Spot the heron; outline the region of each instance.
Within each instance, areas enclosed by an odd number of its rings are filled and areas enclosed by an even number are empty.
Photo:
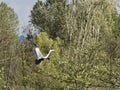
[[[32,39],[31,41],[30,39],[32,47],[34,52],[36,56],[35,64],[40,64],[43,60],[48,59],[49,59],[49,57],[51,53],[51,52],[55,51],[51,49],[46,56],[43,56],[39,48],[38,46],[37,48],[37,46]]]
[[[52,51],[53,52],[55,50],[49,50],[48,54],[45,56],[43,56],[39,48],[37,47],[34,48],[35,54],[37,58],[35,61],[35,64],[38,64],[42,62],[43,60],[48,59],[49,59],[49,57]]]

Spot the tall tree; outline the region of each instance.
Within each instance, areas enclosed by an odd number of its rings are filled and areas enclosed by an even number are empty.
[[[17,35],[15,35],[18,23],[17,17],[13,9],[7,6],[7,4],[3,2],[1,2],[0,5],[0,45],[1,43],[0,48],[0,61],[1,63],[0,68],[3,72],[3,74],[1,78],[2,78],[4,83],[4,87],[2,87],[2,89],[5,88],[7,89],[15,85],[15,78],[14,74],[16,73],[12,73],[16,71],[15,69],[16,67],[15,68],[16,64],[15,63],[17,58],[16,53],[16,45],[15,47],[16,43],[15,45],[16,39],[15,40],[16,36]]]
[[[115,39],[113,31],[116,29],[115,26],[115,22],[116,22],[114,18],[115,18],[117,14],[115,9],[112,3],[106,0],[90,0],[92,1],[87,0],[83,1],[76,3],[75,4],[75,5],[72,5],[68,8],[71,8],[67,14],[66,17],[67,26],[68,30],[67,34],[69,38],[67,39],[70,41],[69,46],[67,51],[66,49],[66,55],[68,59],[65,59],[67,63],[65,68],[67,73],[66,72],[66,76],[68,76],[68,81],[72,80],[71,81],[70,85],[71,85],[77,89],[79,89],[82,87],[86,87],[90,85],[101,86],[113,86],[117,84],[114,81],[114,80],[119,82],[119,79],[116,80],[112,73],[117,73],[119,72],[114,72],[115,70],[116,64],[113,64],[115,58],[111,58],[111,54],[112,56],[113,54],[114,49],[116,53],[116,46],[118,49],[118,46],[116,44],[116,39]],[[70,69],[68,72],[68,67],[71,68],[71,72]],[[75,6],[76,6],[76,9],[72,8]],[[69,77],[69,76],[73,76],[74,77]],[[94,80],[93,78],[94,76]]]
[[[62,55],[59,56],[63,59],[59,62],[58,66],[60,69],[59,78],[55,79],[58,80],[62,83],[64,88],[67,89],[74,89],[78,90],[84,88],[84,87],[101,86],[111,86],[109,87],[119,86],[119,78],[120,80],[118,68],[120,68],[119,65],[119,55],[117,54],[119,51],[119,42],[116,42],[119,38],[118,32],[116,30],[118,27],[118,19],[116,11],[113,2],[113,0],[109,1],[105,0],[73,0],[73,2],[69,4],[65,4],[65,2],[54,1],[47,1],[45,4],[39,1],[35,4],[33,9],[31,13],[31,22],[42,30],[47,32],[50,37],[54,38],[59,37],[64,41],[62,44],[61,51]]]
[[[48,32],[48,35],[53,38],[56,38],[58,36],[63,39],[65,39],[64,36],[64,24],[65,26],[64,17],[66,11],[65,10],[65,0],[47,0],[46,3],[44,3],[40,1],[36,2],[36,4],[34,6],[32,11],[31,12],[31,21],[33,24],[34,25],[38,27],[40,27],[41,31],[45,31]]]

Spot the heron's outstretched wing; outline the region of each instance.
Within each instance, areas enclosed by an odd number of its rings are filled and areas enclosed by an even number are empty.
[[[37,46],[35,49],[35,53],[37,57],[37,59],[39,59],[43,58],[43,57],[42,53],[41,53],[39,48]]]

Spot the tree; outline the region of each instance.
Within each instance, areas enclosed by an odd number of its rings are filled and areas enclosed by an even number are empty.
[[[59,77],[55,79],[60,81],[63,86],[61,86],[65,89],[75,89],[77,90],[86,88],[91,87],[107,87],[105,86],[114,87],[119,86],[119,73],[118,68],[120,68],[119,65],[119,55],[117,54],[119,51],[119,35],[118,30],[117,32],[119,22],[117,18],[118,18],[117,13],[113,5],[113,1],[111,0],[111,2],[106,0],[73,0],[73,2],[67,5],[66,3],[57,1],[49,1],[47,0],[46,4],[45,4],[41,2],[40,1],[35,4],[33,9],[31,13],[31,22],[36,26],[42,29],[40,30],[42,31],[46,31],[50,37],[54,38],[58,37],[62,40],[62,44],[60,48],[60,56],[62,60],[60,60],[58,65],[56,64],[60,69],[59,72],[57,68],[57,70],[59,74]],[[61,6],[58,8],[59,4]],[[40,41],[42,40],[38,40],[38,42]],[[41,38],[44,37],[43,35]],[[39,43],[43,43],[43,40],[42,42]]]
[[[7,88],[6,89],[10,88],[9,89],[13,86],[15,85],[16,77],[13,75],[16,73],[12,73],[16,71],[15,67],[16,65],[16,60],[18,57],[16,55],[16,35],[15,35],[18,23],[17,17],[15,13],[14,14],[14,10],[7,6],[7,4],[3,2],[1,2],[0,5],[0,45],[1,43],[0,48],[0,61],[1,63],[0,68],[2,75],[0,78],[4,81],[0,81],[5,84],[1,84],[4,86],[1,86],[1,89]]]
[[[55,39],[57,40],[54,40],[48,37],[47,33],[43,32],[41,33],[40,33],[36,40],[36,42],[38,46],[43,54],[44,55],[48,54],[47,53],[50,49],[54,49],[56,51],[52,53],[50,57],[50,60],[46,60],[41,63],[40,66],[39,65],[37,69],[38,76],[40,75],[41,77],[37,77],[39,78],[38,79],[37,83],[40,84],[41,87],[40,88],[46,89],[48,88],[53,89],[51,88],[56,89],[58,89],[62,87],[62,84],[61,86],[59,80],[56,80],[57,77],[59,77],[59,71],[58,73],[59,69],[58,66],[60,58],[60,51],[59,46],[61,42],[62,41],[58,38]],[[48,80],[47,81],[47,82],[44,81]],[[42,80],[42,84],[41,82]]]
[[[59,36],[61,39],[65,39],[64,34],[64,24],[65,26],[64,17],[66,11],[65,8],[65,0],[54,0],[50,1],[52,0],[47,0],[46,3],[44,3],[40,1],[36,2],[36,4],[34,6],[32,11],[31,12],[31,21],[35,27],[36,26],[39,27],[41,31],[45,31],[48,32],[48,35],[53,38],[55,38]]]
[[[20,50],[19,50],[18,54],[20,58],[18,68],[17,68],[19,71],[19,82],[20,82],[17,87],[14,87],[14,89],[20,89],[20,88],[24,90],[29,89],[37,89],[42,88],[40,89],[55,88],[53,89],[61,88],[62,86],[58,80],[57,82],[55,78],[59,77],[58,70],[59,70],[58,63],[59,65],[60,53],[59,55],[60,51],[59,46],[61,43],[60,37],[53,40],[54,39],[49,38],[49,37],[46,32],[42,32],[39,34],[34,35],[34,31],[33,27],[31,28],[29,24],[28,26],[24,27],[24,28],[23,32],[26,33],[27,38],[25,42],[19,46]],[[32,46],[30,41],[29,40],[29,39],[33,39],[37,45],[40,49],[43,54],[45,56],[50,49],[55,49],[55,53],[52,53],[50,57],[50,60],[46,60],[44,61],[39,65],[35,65],[35,60],[36,58],[32,49]],[[47,82],[44,82],[45,81]]]
[[[66,64],[64,68],[65,72],[67,77],[65,81],[68,82],[70,87],[68,88],[72,88],[81,89],[82,87],[99,86],[108,86],[113,87],[117,84],[116,83],[115,81],[119,82],[119,79],[116,80],[114,76],[111,75],[111,73],[119,73],[114,70],[116,66],[116,64],[113,64],[115,58],[111,58],[111,54],[113,57],[115,54],[113,56],[114,49],[116,53],[116,50],[118,50],[114,48],[118,47],[116,44],[116,40],[113,32],[116,28],[115,29],[115,24],[116,20],[113,18],[115,18],[117,14],[115,9],[113,6],[113,4],[105,0],[91,0],[93,1],[85,0],[87,1],[82,1],[79,3],[75,3],[76,8],[74,11],[73,8],[74,5],[72,5],[68,8],[70,8],[66,16],[67,27],[68,33],[67,32],[69,43],[69,47],[68,47],[63,51],[66,51],[66,55],[65,59],[67,63]],[[68,70],[69,68],[69,72]]]

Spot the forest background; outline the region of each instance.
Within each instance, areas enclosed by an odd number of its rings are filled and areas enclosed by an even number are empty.
[[[33,7],[32,11],[31,9],[30,24],[27,26],[23,27],[24,38],[31,34],[35,42],[45,56],[51,47],[55,52],[51,54],[50,59],[43,61],[40,65],[35,65],[35,56],[32,49],[30,42],[26,37],[23,41],[18,41],[18,35],[19,27],[18,29],[19,22],[18,18],[16,14],[13,9],[3,2],[0,3],[0,89],[3,90],[47,90],[84,90],[93,87],[99,87],[120,88],[120,16],[117,11],[114,5],[115,0],[72,0],[72,2],[68,4],[65,0],[48,0],[44,3],[38,0]]]

